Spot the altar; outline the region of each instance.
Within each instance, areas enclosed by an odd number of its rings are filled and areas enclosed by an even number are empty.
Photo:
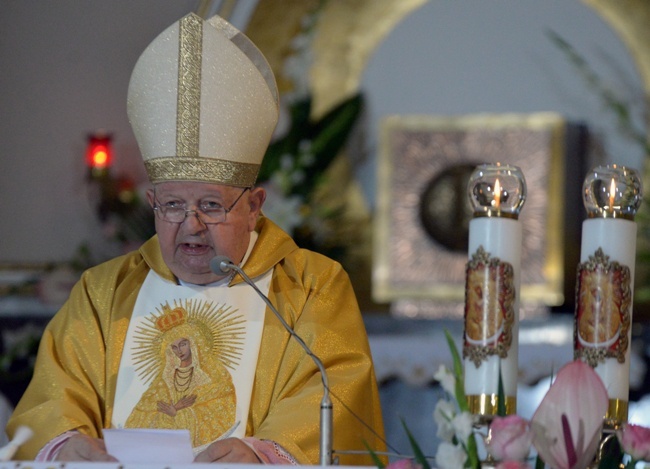
[[[402,420],[428,455],[434,455],[438,444],[433,414],[437,402],[445,393],[432,377],[440,365],[452,367],[452,359],[445,337],[445,330],[450,333],[458,346],[463,333],[463,324],[461,320],[443,319],[434,320],[397,318],[387,314],[365,313],[364,317],[380,392],[386,437],[390,449],[403,454],[412,454]],[[568,314],[550,314],[546,317],[521,321],[519,333],[519,382],[517,392],[517,414],[529,419],[549,387],[551,378],[560,367],[573,359],[573,316]],[[649,361],[650,328],[641,322],[633,327],[630,384],[630,422],[650,426],[650,378],[647,372]],[[7,332],[7,327],[20,327],[29,319],[39,327],[45,324],[53,312],[39,304],[12,303],[5,299],[1,313],[3,334]],[[18,314],[18,309],[29,308],[29,314]]]

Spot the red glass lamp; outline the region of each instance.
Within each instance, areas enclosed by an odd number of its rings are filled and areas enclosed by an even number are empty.
[[[89,134],[88,139],[86,155],[86,164],[89,169],[89,173],[92,178],[96,178],[106,176],[113,162],[112,141],[112,135],[103,133],[97,133],[93,134]]]

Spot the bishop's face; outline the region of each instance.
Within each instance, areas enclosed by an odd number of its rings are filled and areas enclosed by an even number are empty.
[[[219,255],[226,256],[236,264],[240,263],[244,256],[248,247],[251,233],[254,229],[265,198],[265,191],[261,188],[247,189],[216,184],[193,182],[164,182],[156,185],[155,190],[148,191],[147,196],[151,206],[174,207],[181,206],[190,211],[180,223],[175,223],[164,220],[157,214],[155,223],[163,259],[174,275],[183,281],[196,284],[207,284],[224,278],[227,274],[217,275],[210,270],[210,260]],[[231,208],[223,222],[215,224],[206,224],[202,215],[194,211],[205,206]]]

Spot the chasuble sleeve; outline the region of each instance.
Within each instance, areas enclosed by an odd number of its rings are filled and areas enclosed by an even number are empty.
[[[369,456],[353,456],[336,453],[336,451],[352,450],[367,451],[366,446],[378,451],[384,451],[384,435],[378,391],[367,336],[350,280],[340,265],[322,256],[299,250],[292,262],[287,261],[276,267],[270,293],[271,299],[285,318],[316,356],[321,359],[327,371],[333,407],[333,449],[343,465],[375,465]],[[320,403],[323,395],[323,385],[318,367],[294,339],[289,336],[272,313],[267,312],[265,330],[253,394],[249,433],[256,438],[272,440],[278,443],[302,464],[318,464],[319,456]]]
[[[122,334],[116,332],[129,320],[120,321],[118,311],[130,311],[128,297],[137,291],[134,273],[140,270],[119,259],[86,271],[79,282],[75,285],[68,300],[46,327],[40,342],[33,378],[17,406],[7,427],[8,434],[13,434],[19,425],[26,425],[34,431],[34,437],[20,448],[15,457],[21,460],[33,460],[40,449],[52,439],[66,431],[75,430],[93,437],[101,437],[101,432],[109,422],[117,368],[114,364],[119,362],[121,351],[114,357],[110,356],[119,348]]]

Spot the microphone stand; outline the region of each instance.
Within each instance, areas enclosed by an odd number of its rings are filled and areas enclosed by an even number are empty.
[[[241,268],[233,263],[226,256],[217,256],[210,261],[211,270],[216,274],[227,273],[233,270],[241,276],[249,286],[251,286],[262,299],[289,333],[312,359],[320,370],[324,390],[320,406],[320,435],[319,458],[320,465],[325,466],[332,465],[333,418],[333,408],[329,393],[329,384],[327,374],[324,366],[322,362],[295,332],[291,326],[287,323],[267,297]]]

